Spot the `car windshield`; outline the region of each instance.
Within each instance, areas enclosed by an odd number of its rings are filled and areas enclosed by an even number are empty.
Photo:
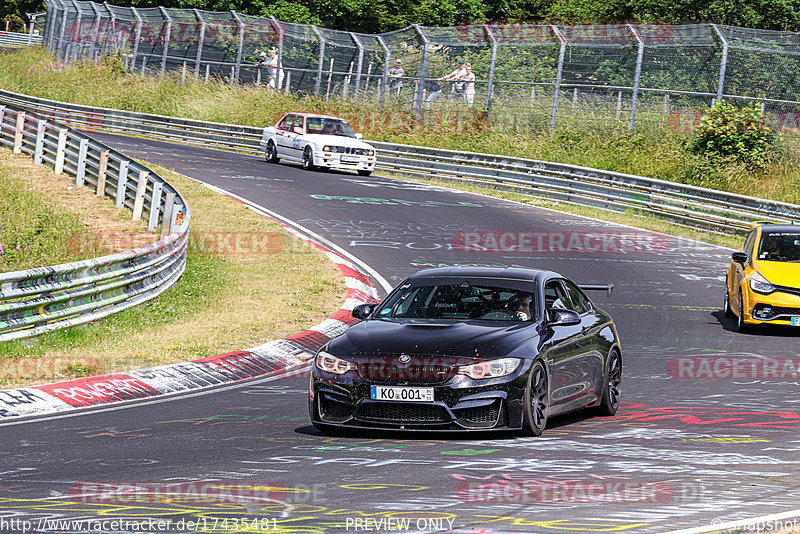
[[[309,134],[317,134],[334,135],[355,138],[356,136],[352,128],[346,121],[339,119],[316,117],[307,117],[307,130]]]
[[[534,300],[529,292],[503,287],[484,285],[474,285],[466,282],[455,285],[444,284],[422,285],[405,284],[381,304],[376,317],[383,319],[436,319],[506,321],[525,322],[531,321],[534,314]]]
[[[775,232],[765,233],[762,237],[758,253],[758,259],[767,261],[788,262],[800,262],[800,231],[796,232]]]

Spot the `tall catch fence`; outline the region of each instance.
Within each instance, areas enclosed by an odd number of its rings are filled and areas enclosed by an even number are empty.
[[[800,133],[800,34],[705,24],[681,25],[610,24],[565,26],[522,23],[493,23],[446,27],[413,26],[397,31],[373,35],[345,32],[228,12],[213,12],[191,9],[121,7],[78,0],[50,0],[44,36],[48,46],[66,60],[120,53],[129,72],[151,73],[177,69],[183,77],[222,78],[233,84],[260,84],[272,90],[344,99],[358,105],[417,112],[420,117],[428,108],[442,113],[459,113],[471,108],[515,130],[565,125],[580,121],[630,128],[649,123],[687,132],[711,104],[723,98],[736,103],[760,106],[778,129],[790,136]],[[471,64],[475,84],[438,80],[458,68],[459,59]],[[258,66],[252,61],[270,48],[276,51],[275,64]],[[401,78],[388,75],[399,59],[403,70]]]

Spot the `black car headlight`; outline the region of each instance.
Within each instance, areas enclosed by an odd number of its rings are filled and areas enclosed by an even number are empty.
[[[514,372],[518,367],[520,363],[520,359],[516,358],[502,358],[459,367],[458,373],[474,379],[495,378],[505,376]]]
[[[315,358],[315,365],[317,369],[326,372],[340,375],[352,370],[358,369],[355,363],[344,360],[324,351],[320,351]]]
[[[370,149],[366,151],[366,155],[370,156],[374,156],[375,154],[375,150],[371,149]]]

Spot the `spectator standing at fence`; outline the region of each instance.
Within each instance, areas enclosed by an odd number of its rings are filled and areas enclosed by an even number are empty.
[[[466,63],[465,66],[466,73],[462,77],[464,85],[462,96],[464,103],[469,107],[473,106],[475,94],[475,75],[472,71],[472,67],[470,63]]]
[[[458,62],[458,67],[450,73],[438,79],[441,81],[453,81],[453,89],[455,93],[462,95],[465,87],[465,82],[461,80],[466,74],[465,60],[461,59]]]
[[[387,75],[390,78],[389,83],[389,90],[391,95],[399,96],[403,83],[402,78],[405,73],[400,59],[397,59],[394,66],[388,70]]]
[[[270,58],[265,60],[263,64],[267,67],[267,86],[268,90],[273,91],[276,89],[277,79],[278,74],[277,70],[278,64],[278,59],[277,52],[274,48],[269,51]]]

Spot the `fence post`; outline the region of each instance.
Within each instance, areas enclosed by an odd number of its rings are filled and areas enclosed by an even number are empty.
[[[669,94],[665,94],[664,97],[664,113],[665,115],[669,114],[669,104],[670,98]]]
[[[126,197],[128,177],[128,173],[130,162],[129,160],[121,160],[120,165],[119,174],[118,179],[115,202],[117,208],[123,208]]]
[[[427,36],[418,24],[414,24],[412,25],[424,43],[422,56],[420,65],[417,85],[418,89],[415,93],[415,99],[414,108],[418,116],[422,113],[422,100],[423,93],[422,88],[426,80],[430,42]]]
[[[85,138],[80,140],[78,162],[75,182],[76,186],[83,186],[84,184],[86,172],[86,162],[88,151],[89,139]]]
[[[278,38],[277,60],[276,71],[275,90],[278,91],[281,89],[281,83],[283,64],[282,59],[284,36],[285,32],[283,27],[275,16],[270,17],[273,25],[277,28]],[[287,82],[286,86],[288,89],[290,78],[287,72]]]
[[[173,213],[175,205],[175,192],[167,192],[165,195],[164,207],[161,222],[161,230],[160,234],[162,239],[166,235],[170,233],[171,227],[171,222],[173,218]]]
[[[133,211],[132,220],[140,220],[142,215],[144,199],[145,194],[149,177],[149,171],[143,170],[139,173]]]
[[[383,109],[385,101],[385,96],[388,79],[388,71],[391,65],[391,52],[384,39],[380,35],[376,35],[378,41],[380,45],[384,50],[385,54],[384,71],[383,71],[381,87],[379,89],[379,103],[380,109]]]
[[[555,128],[558,109],[559,96],[563,71],[563,67],[565,56],[565,51],[567,42],[566,40],[556,25],[551,25],[552,30],[558,39],[560,44],[556,77],[550,123],[551,128]]]
[[[166,21],[166,34],[164,40],[161,65],[161,73],[163,74],[166,69],[166,65],[168,50],[171,38],[172,20],[170,16],[164,7],[158,7]]]
[[[66,59],[66,54],[65,33],[68,21],[69,12],[65,6],[59,35],[57,53],[57,57],[61,59]],[[78,23],[80,18],[80,12],[78,12]]]
[[[535,104],[536,94],[536,85],[532,84],[530,96],[530,108],[533,109]]]
[[[79,6],[76,0],[72,0],[72,3],[75,8],[77,12],[75,26],[78,30],[79,33],[82,32],[82,14]],[[82,44],[79,46],[76,45],[72,47],[75,51],[74,55],[74,59],[77,60],[79,55],[84,55],[83,45]],[[66,56],[66,49],[65,54]]]
[[[136,27],[134,41],[131,58],[131,66],[130,71],[133,72],[135,68],[136,64],[136,60],[140,43],[142,26],[143,22],[141,17],[135,7],[130,7],[131,10],[136,19]]]
[[[43,119],[39,119],[37,123],[37,132],[34,151],[34,163],[38,165],[38,164],[42,164],[43,157],[44,143],[44,139],[47,125],[47,121]],[[2,112],[0,112],[0,119],[2,116]]]
[[[317,27],[311,24],[311,28],[319,41],[318,64],[315,85],[315,95],[319,95],[321,84],[325,50],[326,46],[326,41]]]
[[[16,126],[14,139],[13,152],[15,154],[21,153],[23,137],[26,112],[20,110],[17,114]]]
[[[244,22],[235,10],[231,10],[231,13],[237,23],[238,33],[238,42],[234,78],[234,86],[238,86],[240,77],[244,38]]]
[[[198,48],[196,54],[195,61],[194,78],[196,79],[199,77],[200,67],[204,43],[206,28],[207,24],[199,10],[195,8],[193,11],[197,19],[201,22],[199,38],[198,39]]]
[[[355,84],[353,98],[353,102],[354,106],[357,103],[361,80],[363,65],[364,47],[359,38],[354,33],[350,32],[350,36],[356,45],[359,51],[358,55]]]
[[[488,25],[484,24],[484,30],[489,39],[492,44],[492,49],[491,53],[490,66],[485,104],[485,109],[487,112],[490,110],[493,93],[496,62],[498,43],[496,38]]]
[[[56,159],[54,169],[54,174],[60,174],[63,172],[64,168],[65,153],[68,129],[62,128],[58,130],[58,138],[56,154]]]
[[[109,14],[111,19],[112,43],[112,49],[115,54],[118,49],[117,37],[116,24],[116,17],[107,1],[104,1],[103,5]]]
[[[719,72],[717,92],[715,102],[722,101],[726,74],[727,61],[729,48],[728,40],[724,36],[716,24],[711,24],[712,28],[720,40],[722,45],[722,52]]]
[[[163,182],[154,182],[151,200],[148,224],[148,231],[153,233],[156,229],[158,224],[158,216],[160,212]]]
[[[109,149],[105,149],[100,151],[98,174],[98,178],[96,190],[96,196],[103,197],[105,196],[105,189],[107,174],[107,170],[109,154]]]
[[[96,62],[99,49],[99,42],[100,30],[102,22],[102,18],[100,14],[99,9],[94,2],[90,2],[89,4],[92,9],[94,16],[94,34],[91,45],[92,55]]]
[[[636,28],[632,24],[627,24],[627,26],[633,34],[638,44],[637,59],[635,69],[633,90],[630,115],[629,117],[628,130],[632,130],[634,126],[641,74],[641,70],[644,51],[644,42]]]

